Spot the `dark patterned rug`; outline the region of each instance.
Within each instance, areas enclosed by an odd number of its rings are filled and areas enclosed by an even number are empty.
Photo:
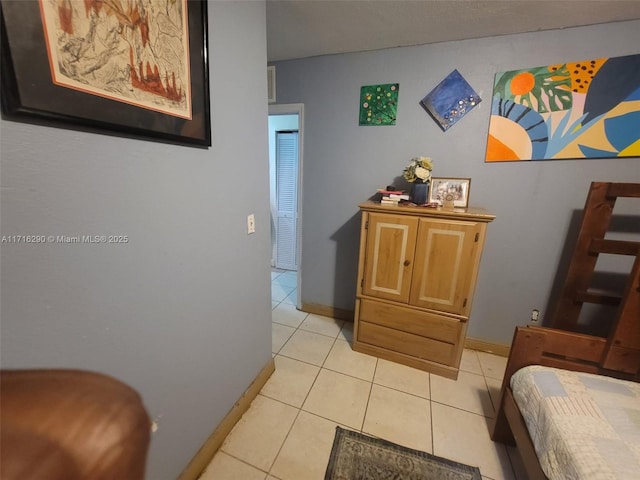
[[[325,480],[481,480],[480,470],[476,467],[472,467],[420,451],[411,449],[380,439],[375,438],[356,432],[336,427],[336,433],[333,446],[325,476]]]

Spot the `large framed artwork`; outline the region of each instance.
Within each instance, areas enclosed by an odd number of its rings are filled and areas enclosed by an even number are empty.
[[[207,51],[207,2],[199,0],[36,0],[22,1],[2,0],[0,4],[2,17],[2,111],[7,118],[40,124],[192,146],[206,147],[211,145],[209,82]]]
[[[486,155],[486,162],[537,160],[636,157],[640,156],[640,54],[626,56],[603,58],[496,73],[495,79]]]

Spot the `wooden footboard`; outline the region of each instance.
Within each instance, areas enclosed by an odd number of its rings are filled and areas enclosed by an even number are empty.
[[[519,452],[529,480],[546,480],[546,477],[539,463],[534,446],[528,432],[524,419],[521,414],[514,399],[510,388],[506,388],[502,402],[502,411],[511,433]]]
[[[605,338],[597,337],[548,328],[526,326],[528,327],[516,327],[501,390],[500,399],[490,434],[494,441],[509,444],[516,444],[530,480],[546,478],[539,464],[523,418],[520,414],[510,389],[510,377],[519,369],[529,365],[541,365],[569,370],[605,375],[626,380],[639,381],[640,375],[637,371],[633,374],[628,373],[628,365],[622,365],[621,371],[603,368],[607,342]]]

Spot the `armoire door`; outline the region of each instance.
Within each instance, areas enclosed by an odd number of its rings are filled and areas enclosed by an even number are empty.
[[[419,247],[416,254],[410,303],[417,306],[460,315],[467,315],[471,305],[473,277],[479,258],[479,243],[484,232],[482,223],[463,221],[421,218],[418,230],[417,241]]]
[[[370,213],[368,217],[365,268],[362,290],[365,295],[407,303],[409,299],[415,247],[418,224],[418,218],[398,215],[389,215],[377,213]]]

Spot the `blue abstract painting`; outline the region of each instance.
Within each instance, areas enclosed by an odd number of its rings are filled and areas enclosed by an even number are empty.
[[[428,112],[444,131],[448,129],[456,123],[477,105],[481,102],[481,99],[460,73],[456,70],[454,70],[420,101],[421,106]]]

